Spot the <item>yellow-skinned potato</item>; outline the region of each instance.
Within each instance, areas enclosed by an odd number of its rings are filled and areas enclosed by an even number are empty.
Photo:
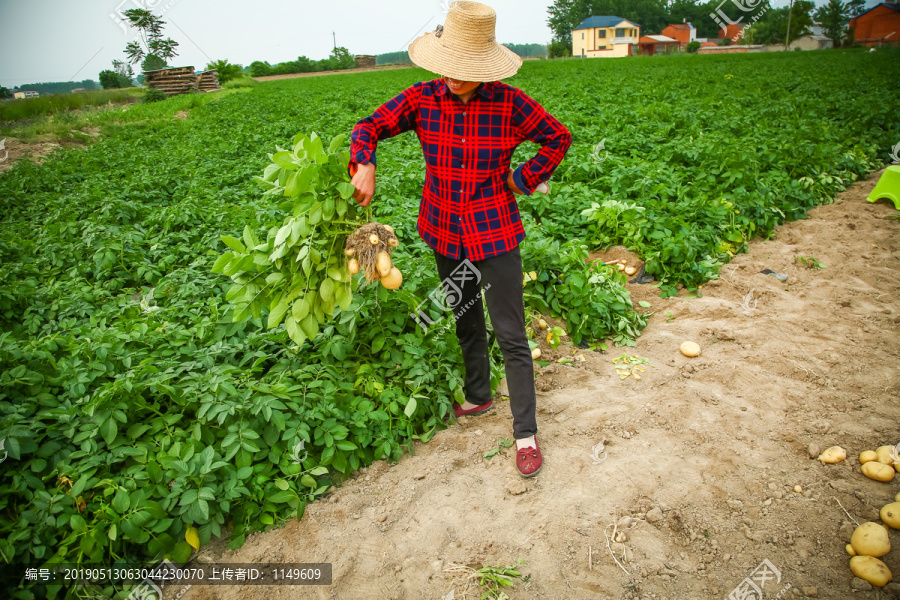
[[[701,355],[701,350],[700,345],[696,343],[691,341],[684,341],[680,346],[680,350],[682,354],[688,357],[695,357]]]
[[[392,265],[391,261],[390,256],[386,251],[382,251],[377,254],[376,259],[376,268],[381,276],[384,277],[388,275],[391,271]]]
[[[880,512],[880,519],[886,524],[895,529],[900,529],[900,502],[894,502],[883,507]]]
[[[532,358],[535,360],[541,357],[541,352],[540,348],[536,348],[532,350]]]
[[[885,445],[887,446],[882,446],[876,449],[876,453],[878,462],[888,465],[893,466],[893,462],[892,451],[894,447],[889,445]]]
[[[348,263],[348,269],[351,274],[357,274],[360,268],[358,262],[355,258],[351,258]]]
[[[859,458],[860,463],[864,464],[878,459],[877,453],[875,451],[867,450],[860,453]]]
[[[857,556],[857,553],[853,548],[851,544],[846,544],[845,549],[850,556]]]
[[[884,482],[890,482],[894,477],[896,473],[895,469],[893,467],[878,461],[874,461],[863,464],[861,469],[863,474],[873,480]]]
[[[858,555],[876,557],[882,557],[890,551],[890,542],[887,531],[883,526],[873,522],[867,522],[859,526],[852,535],[850,543],[852,547]]]
[[[402,273],[395,267],[391,267],[389,274],[381,278],[381,284],[387,289],[394,290],[399,288],[402,283]]]
[[[890,571],[884,563],[876,558],[869,556],[856,556],[850,559],[850,568],[854,575],[864,580],[877,587],[882,587],[892,581],[892,575]]]
[[[818,458],[821,462],[829,464],[834,464],[845,460],[847,455],[846,450],[839,446],[835,446],[825,450]]]

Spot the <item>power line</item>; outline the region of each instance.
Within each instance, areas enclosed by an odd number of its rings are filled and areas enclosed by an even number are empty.
[[[406,50],[411,42],[415,39],[424,28],[434,19],[433,15],[404,45],[398,52],[401,52]]]

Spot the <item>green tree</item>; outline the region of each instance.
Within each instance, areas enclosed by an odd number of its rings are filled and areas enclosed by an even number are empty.
[[[131,65],[119,60],[112,60],[113,70],[114,70],[119,80],[119,88],[133,87],[133,83],[134,73]]]
[[[549,43],[547,47],[548,49],[548,56],[551,58],[563,58],[571,56],[571,40],[567,42],[566,41],[554,40]]]
[[[548,10],[549,17],[547,23],[553,33],[553,41],[566,44],[571,55],[572,30],[586,18],[591,16],[592,6],[592,0],[555,0]]]
[[[771,8],[767,10],[759,20],[746,30],[741,43],[750,44],[784,44],[787,30],[789,7],[775,9]],[[809,33],[813,23],[811,14],[815,7],[814,3],[809,0],[796,0],[791,10],[790,23],[791,29],[789,42]]]
[[[129,64],[135,64],[143,61],[148,57],[152,56],[163,61],[163,65],[167,64],[167,60],[177,55],[175,49],[179,44],[170,38],[163,38],[162,26],[166,23],[147,9],[130,9],[123,12],[129,23],[139,31],[139,39],[128,43],[125,49]],[[154,65],[159,63],[154,61]]]
[[[714,12],[720,1],[710,0],[704,3],[699,3],[694,0],[674,0],[668,4],[668,24],[675,24],[686,22],[693,24],[696,30],[697,37],[705,38],[714,38],[718,36],[719,27],[709,15]]]
[[[698,41],[692,41],[687,44],[686,49],[687,53],[696,54],[701,46],[701,43]]]
[[[327,61],[327,68],[330,70],[338,70],[354,68],[356,64],[354,58],[345,47],[335,47]]]
[[[255,61],[250,64],[250,76],[255,77],[267,76],[272,74],[272,66],[267,62],[259,61]]]
[[[396,52],[381,54],[376,57],[376,64],[378,65],[394,63],[411,63],[407,51],[402,51],[400,52]]]
[[[547,46],[543,44],[502,44],[520,57],[543,57],[547,56]]]
[[[104,70],[99,73],[99,78],[100,84],[103,89],[115,89],[121,87],[121,83],[118,74],[112,70]]]
[[[847,12],[847,17],[850,18],[858,16],[864,12],[865,12],[865,8],[866,0],[849,0],[846,6]]]
[[[155,55],[151,54],[145,57],[141,64],[141,70],[145,72],[159,70],[164,68],[168,65],[165,60]]]
[[[825,35],[833,40],[834,47],[840,46],[845,35],[848,18],[848,6],[839,0],[829,0],[828,4],[821,7],[815,12],[815,17],[822,25]]]
[[[9,99],[13,98],[13,92],[10,90],[4,87],[0,86],[0,99]]]
[[[225,59],[207,63],[206,70],[216,70],[220,85],[223,85],[227,82],[241,77],[243,74],[242,66],[238,64],[231,64]]]

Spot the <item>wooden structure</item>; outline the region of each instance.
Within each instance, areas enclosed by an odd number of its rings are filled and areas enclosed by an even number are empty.
[[[171,67],[158,70],[144,72],[145,82],[148,87],[161,90],[168,95],[172,95],[195,92],[208,92],[220,89],[217,72],[216,70],[196,72],[193,66],[186,67]]]
[[[376,62],[377,56],[373,55],[355,55],[355,64],[356,68],[372,68],[376,66]]]

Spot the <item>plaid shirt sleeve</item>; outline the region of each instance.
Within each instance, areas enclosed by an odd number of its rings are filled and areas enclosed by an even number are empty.
[[[567,128],[536,102],[520,90],[516,89],[512,99],[513,108],[512,121],[523,137],[542,146],[537,155],[514,171],[514,182],[527,195],[531,195],[538,185],[549,180],[553,172],[563,159],[571,144],[572,138]]]
[[[392,137],[416,127],[416,115],[421,89],[421,84],[416,84],[401,93],[380,107],[371,115],[363,119],[357,123],[351,135],[351,163],[369,163],[376,164],[376,150],[378,140]]]

